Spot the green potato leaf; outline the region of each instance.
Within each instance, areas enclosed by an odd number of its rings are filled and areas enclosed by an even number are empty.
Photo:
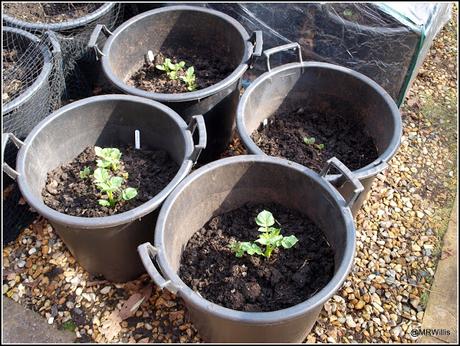
[[[275,220],[271,212],[267,211],[268,210],[264,210],[258,214],[256,218],[256,222],[259,226],[267,228],[271,226],[275,223]]]

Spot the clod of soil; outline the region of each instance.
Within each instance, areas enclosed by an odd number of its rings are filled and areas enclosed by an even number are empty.
[[[234,69],[232,65],[227,62],[221,57],[214,56],[214,54],[200,50],[200,56],[194,51],[184,48],[166,49],[161,52],[154,52],[155,56],[155,61],[151,63],[144,62],[141,68],[130,76],[126,83],[131,86],[150,92],[172,94],[189,92],[186,84],[179,78],[175,80],[170,80],[166,73],[156,68],[155,65],[162,63],[164,58],[170,58],[173,64],[183,61],[186,63],[182,73],[183,75],[189,67],[193,66],[195,71],[197,90],[203,89],[218,83],[232,73]]]
[[[94,147],[88,147],[71,162],[64,164],[48,173],[46,184],[42,192],[43,201],[48,206],[64,214],[85,217],[99,217],[113,215],[133,209],[150,200],[156,195],[173,179],[179,168],[164,150],[136,150],[131,147],[118,147],[122,153],[120,166],[117,176],[127,173],[129,174],[127,181],[122,188],[132,187],[137,189],[138,194],[135,198],[128,201],[120,201],[113,207],[104,207],[98,204],[98,200],[103,197],[90,178],[82,179],[79,174],[86,166],[90,167],[92,173],[97,168]]]
[[[22,3],[4,3],[4,12],[9,15],[16,18],[27,22],[40,23],[58,23],[83,17],[94,11],[103,5],[102,3],[39,3],[26,2]]]
[[[182,255],[179,275],[186,284],[206,299],[220,305],[234,310],[259,312],[280,310],[300,303],[308,299],[321,289],[331,280],[334,270],[334,253],[323,233],[311,220],[297,211],[275,204],[248,204],[237,209],[212,218],[203,228],[196,232],[188,242]],[[258,227],[255,222],[256,215],[264,209],[270,211],[281,225],[283,236],[294,235],[300,240],[290,249],[280,248],[274,251],[268,260],[261,256],[245,254],[239,259],[228,247],[234,241],[253,241],[259,237]]]
[[[377,148],[373,140],[364,130],[358,119],[354,119],[338,112],[330,111],[324,112],[310,111],[303,108],[298,108],[290,112],[279,112],[270,117],[266,125],[262,125],[252,133],[251,137],[258,147],[268,155],[282,157],[301,164],[319,172],[326,165],[326,161],[335,156],[350,169],[354,170],[364,167],[378,158]],[[310,140],[314,137],[314,143],[306,144],[304,139]]]

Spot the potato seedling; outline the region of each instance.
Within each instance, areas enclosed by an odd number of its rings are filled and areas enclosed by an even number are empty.
[[[102,149],[102,148],[96,146],[95,149],[95,153],[100,159],[96,159],[97,166],[101,168],[106,168],[110,167],[112,171],[116,172],[118,170],[120,162],[121,154],[120,150],[116,148],[106,148]]]
[[[137,190],[130,187],[123,189],[121,187],[125,181],[122,177],[115,176],[111,176],[108,170],[104,168],[97,168],[94,172],[93,177],[97,188],[103,193],[107,194],[107,199],[101,199],[98,201],[101,206],[106,206],[113,207],[118,202],[122,200],[126,201],[131,199],[137,196]]]
[[[176,80],[178,77],[178,73],[184,68],[185,64],[184,60],[180,62],[175,64],[173,63],[172,62],[170,58],[166,58],[163,64],[157,64],[156,67],[157,69],[165,72],[171,80]]]
[[[83,170],[79,172],[79,174],[81,179],[85,179],[89,177],[91,175],[91,171],[90,167],[86,166],[85,166]]]
[[[186,84],[188,91],[192,91],[196,90],[197,86],[196,81],[195,71],[193,66],[190,66],[184,73],[185,64],[184,60],[179,62],[180,63],[173,64],[170,58],[165,58],[163,64],[156,64],[155,67],[159,70],[165,72],[170,80],[175,80],[179,79]]]
[[[196,88],[197,87],[196,82],[196,78],[194,72],[194,67],[192,66],[190,67],[189,67],[185,73],[185,75],[180,77],[182,81],[184,81],[187,85],[187,90],[190,91],[194,91]]]
[[[260,255],[265,257],[268,259],[276,248],[281,247],[288,249],[294,246],[298,241],[297,237],[291,235],[286,237],[281,234],[281,228],[273,227],[276,221],[271,212],[264,210],[259,213],[255,220],[259,227],[258,231],[261,232],[258,239],[253,242],[233,242],[230,246],[231,251],[235,253],[236,257],[242,257],[245,252],[250,255]],[[258,245],[256,243],[266,247],[264,250]]]
[[[316,141],[315,137],[304,137],[303,140],[305,144],[309,145],[313,145],[320,150],[323,150],[325,147],[325,145],[321,143],[322,144],[316,144],[315,141]]]
[[[100,158],[96,160],[98,168],[94,170],[92,175],[94,183],[97,189],[103,193],[108,198],[98,200],[98,202],[101,206],[114,207],[116,203],[122,200],[127,201],[136,197],[137,195],[137,189],[130,187],[123,189],[121,188],[128,178],[128,172],[121,173],[121,176],[111,175],[111,171],[116,174],[120,166],[121,152],[118,148],[102,148],[95,146],[95,155]],[[80,179],[88,179],[91,175],[91,168],[86,165],[80,173]]]

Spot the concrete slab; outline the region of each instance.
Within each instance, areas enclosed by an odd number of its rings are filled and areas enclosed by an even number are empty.
[[[8,298],[3,296],[2,331],[2,343],[31,343],[35,344],[46,343],[73,343],[76,338],[75,333],[69,331],[59,330],[53,325],[49,325],[46,320],[42,316],[35,312],[25,308],[19,304]]]
[[[431,337],[425,336],[418,338],[418,342],[428,343],[434,340],[438,342],[457,343],[458,339],[457,320],[458,307],[457,304],[458,270],[457,236],[458,238],[457,225],[457,219],[458,199],[456,199],[447,231],[444,237],[443,253],[448,254],[452,254],[439,261],[434,280],[429,298],[422,325],[422,330],[427,329],[433,330],[438,333]],[[449,335],[445,335],[448,331]]]

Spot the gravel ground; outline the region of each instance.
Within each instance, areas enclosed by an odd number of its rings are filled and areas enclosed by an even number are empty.
[[[413,329],[420,328],[437,262],[441,256],[450,256],[442,251],[442,237],[445,232],[456,190],[457,63],[456,6],[453,19],[436,39],[402,110],[404,125],[404,135],[399,152],[393,159],[387,172],[378,176],[367,201],[357,216],[357,255],[353,269],[342,288],[325,306],[317,323],[308,337],[307,342],[415,342],[409,333]],[[90,276],[75,261],[46,220],[39,219],[21,233],[16,241],[3,248],[3,294],[43,315],[50,324],[57,324],[60,328],[76,331],[76,342],[199,342],[200,338],[192,324],[188,322],[182,301],[165,291],[161,292],[152,285],[147,275],[126,284],[112,284]],[[224,156],[245,154],[239,140],[235,138]]]

